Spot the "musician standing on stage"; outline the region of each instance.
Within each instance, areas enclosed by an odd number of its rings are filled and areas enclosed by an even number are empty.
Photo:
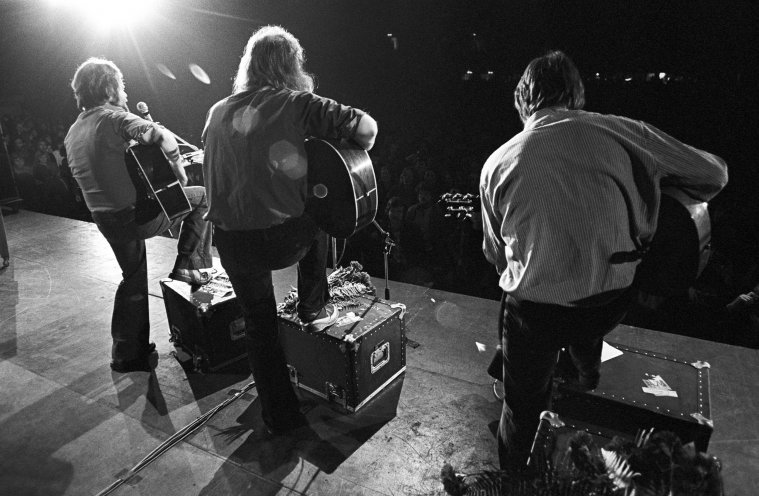
[[[191,212],[171,223],[155,201],[138,197],[125,163],[125,152],[131,141],[160,146],[169,161],[173,171],[182,186],[188,184],[177,142],[172,133],[153,122],[129,112],[122,73],[112,61],[91,57],[77,69],[71,84],[80,113],[65,139],[69,167],[82,192],[86,204],[98,228],[109,243],[122,271],[123,278],[116,292],[111,327],[113,340],[111,368],[117,372],[150,371],[149,358],[156,348],[149,340],[148,284],[145,240],[181,224],[176,262],[170,277],[193,284],[203,284],[209,280],[208,274],[197,269],[212,267],[211,246],[211,226],[202,219],[207,209],[204,187],[184,187],[192,208]]]
[[[285,433],[305,423],[290,381],[285,359],[279,340],[271,271],[298,263],[298,316],[312,331],[318,332],[337,321],[337,308],[327,303],[329,295],[326,277],[328,238],[304,211],[307,192],[307,171],[309,166],[304,147],[305,137],[351,139],[366,150],[373,147],[378,125],[369,115],[313,93],[313,78],[303,70],[304,54],[297,38],[279,26],[266,26],[255,32],[246,45],[234,83],[232,95],[215,104],[209,111],[203,136],[205,146],[204,175],[209,197],[209,210],[206,218],[215,225],[215,239],[222,264],[228,275],[244,312],[248,357],[261,403],[263,420],[269,433]]]
[[[502,469],[517,469],[525,465],[542,410],[549,409],[553,374],[559,348],[567,346],[580,376],[571,378],[588,390],[598,386],[602,338],[622,320],[634,295],[631,286],[639,259],[638,248],[651,240],[656,228],[661,186],[676,186],[697,200],[706,201],[715,196],[727,183],[726,165],[719,157],[688,146],[646,123],[625,118],[582,111],[585,91],[577,68],[563,52],[552,51],[530,62],[515,90],[514,102],[525,128],[497,150],[485,162],[480,181],[484,235],[483,248],[486,258],[497,268],[505,300],[502,318],[504,363],[503,367],[504,401],[498,435],[499,458]]]

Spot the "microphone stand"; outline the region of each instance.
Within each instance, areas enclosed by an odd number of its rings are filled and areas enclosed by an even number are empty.
[[[194,151],[199,151],[198,147],[188,142],[169,129],[164,126],[159,122],[154,120],[150,114],[148,106],[144,102],[140,102],[137,106],[137,113],[142,117],[161,126],[165,130],[169,132],[177,141],[179,145],[184,145],[190,148]]]
[[[332,253],[333,271],[333,272],[337,270],[338,255],[337,254],[337,238],[332,236],[330,236],[330,241]]]
[[[389,255],[392,249],[396,244],[391,238],[389,233],[382,228],[376,220],[372,220],[372,223],[384,238],[384,246],[383,250],[385,283],[385,290],[384,295],[386,300],[390,300],[389,281],[389,265],[388,261]]]
[[[172,131],[167,129],[167,131],[168,131],[172,134],[179,144],[184,145],[190,148],[194,151],[199,151],[200,149],[196,146],[188,142],[176,134]]]

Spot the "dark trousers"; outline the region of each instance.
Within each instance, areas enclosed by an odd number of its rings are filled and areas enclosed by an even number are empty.
[[[632,300],[633,290],[627,290],[611,302],[599,307],[568,307],[523,301],[507,296],[502,317],[503,333],[502,342],[504,358],[503,367],[504,400],[497,438],[500,467],[505,470],[518,470],[526,464],[542,411],[550,409],[554,370],[557,362],[558,350],[567,346],[572,362],[579,372],[580,382],[592,389],[598,384],[603,337],[622,320]]]
[[[170,228],[180,230],[177,248],[178,254],[173,269],[196,269],[212,267],[211,244],[212,226],[202,219],[207,210],[205,188],[197,186],[184,188],[192,209],[189,213],[171,222],[162,213],[146,222],[138,223],[141,213],[132,208],[113,213],[109,212],[92,212],[93,220],[110,245],[122,271],[122,280],[118,287],[114,301],[111,330],[113,340],[112,357],[114,361],[132,360],[142,357],[149,345],[149,320],[147,264],[145,240],[160,234]]]
[[[9,249],[7,239],[2,212],[0,208],[0,257],[5,261],[9,259],[10,257]],[[2,265],[0,263],[0,268]]]
[[[272,271],[298,263],[298,314],[305,315],[316,313],[326,304],[329,296],[326,275],[328,248],[328,238],[305,213],[303,217],[288,219],[285,223],[266,229],[242,231],[226,231],[216,227],[215,239],[221,262],[229,277],[244,315],[246,332],[245,340],[249,363],[257,387],[264,422],[271,427],[286,426],[298,410],[298,402],[291,385],[284,354],[279,340],[275,298],[272,281]]]

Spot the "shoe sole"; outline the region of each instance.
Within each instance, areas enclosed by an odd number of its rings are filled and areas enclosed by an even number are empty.
[[[312,322],[304,325],[308,330],[312,332],[320,332],[324,330],[333,325],[338,320],[339,312],[337,306],[333,306],[334,310],[330,316],[327,322]]]
[[[191,276],[172,273],[168,275],[170,279],[186,283],[192,286],[202,286],[210,282],[212,278],[210,275],[204,272],[200,272],[200,280],[196,279]]]

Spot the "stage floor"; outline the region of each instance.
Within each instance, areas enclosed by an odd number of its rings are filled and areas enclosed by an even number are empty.
[[[174,356],[158,281],[169,273],[175,256],[175,241],[164,237],[148,240],[152,340],[156,342],[160,358],[154,373],[113,374],[109,367],[111,302],[121,275],[110,249],[93,224],[21,210],[4,218],[12,257],[10,267],[0,273],[0,492],[10,495],[79,495],[100,493],[173,434],[224,401],[252,380],[245,368],[210,374],[186,373]],[[226,407],[199,430],[169,450],[112,493],[120,495],[431,495],[444,494],[438,474],[446,461],[463,473],[497,468],[496,442],[493,432],[501,410],[486,372],[495,340],[499,302],[390,281],[391,300],[407,304],[407,336],[415,346],[407,346],[407,373],[356,414],[345,414],[312,396],[300,395],[314,434],[303,440],[262,437],[255,390]],[[621,325],[608,340],[669,355],[703,360],[711,363],[711,407],[714,429],[708,451],[721,459],[727,495],[759,495],[759,386],[759,357],[758,350]],[[275,272],[275,289],[279,301],[295,282],[295,270],[291,268]],[[373,274],[379,294],[385,289],[382,274]]]

